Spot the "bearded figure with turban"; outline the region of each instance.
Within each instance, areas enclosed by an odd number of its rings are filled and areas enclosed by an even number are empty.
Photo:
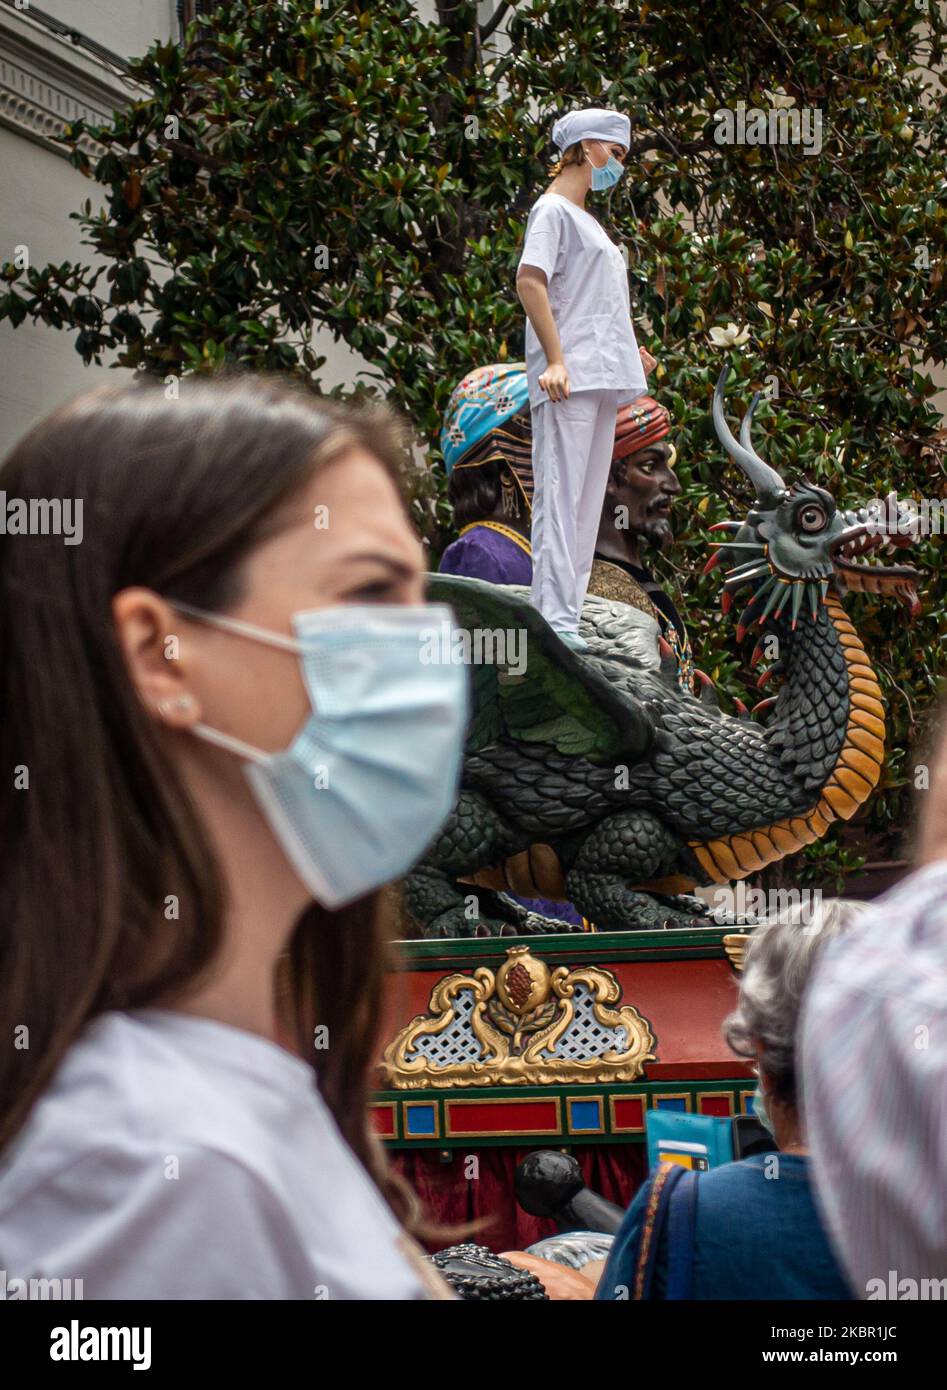
[[[532,576],[530,533],[533,487],[528,387],[523,363],[479,367],[463,378],[451,396],[439,442],[449,478],[448,493],[460,535],[444,552],[438,569],[444,573],[465,575],[494,582],[530,586]],[[644,561],[649,547],[665,552],[673,541],[670,513],[681,487],[674,471],[676,452],[669,439],[671,421],[667,409],[646,395],[619,409],[611,463],[588,593],[634,605],[653,616],[676,659],[681,685],[691,691],[694,680],[692,655],[683,621],[670,595],[658,583]]]
[[[695,684],[693,657],[683,620],[674,602],[647,567],[644,556],[649,547],[665,552],[674,541],[669,514],[682,488],[674,470],[677,449],[669,442],[670,416],[666,408],[647,395],[620,410],[588,593],[634,605],[654,616],[676,660],[681,687],[693,692]]]

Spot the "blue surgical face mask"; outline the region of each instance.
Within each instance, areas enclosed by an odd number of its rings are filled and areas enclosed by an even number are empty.
[[[596,167],[587,154],[586,157],[592,165],[591,186],[592,191],[604,191],[614,186],[621,177],[624,171],[623,166],[610,152],[606,164],[601,167]]]
[[[752,1099],[754,1115],[775,1141],[775,1133],[772,1121],[769,1114],[760,1081],[757,1081],[757,1085]]]
[[[463,666],[443,657],[452,651],[453,617],[448,606],[344,606],[297,613],[293,619],[295,639],[221,615],[174,602],[180,612],[236,634],[297,653],[312,710],[287,750],[269,753],[203,724],[194,725],[193,733],[247,760],[246,775],[264,814],[287,857],[316,900],[329,908],[341,907],[403,874],[422,855],[452,808],[458,791],[468,707],[467,675]]]

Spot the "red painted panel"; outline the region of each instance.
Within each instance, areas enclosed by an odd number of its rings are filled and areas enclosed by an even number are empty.
[[[700,1096],[698,1102],[699,1113],[709,1115],[727,1118],[731,1116],[733,1112],[732,1103],[729,1097],[715,1096]]]
[[[501,1100],[491,1101],[487,1100],[470,1104],[447,1101],[447,1126],[450,1133],[479,1133],[485,1131],[493,1133],[526,1133],[558,1129],[557,1107],[554,1101],[538,1099],[517,1103]]]
[[[656,1063],[646,1065],[646,1079],[665,1082],[678,1080],[711,1081],[728,1080],[754,1077],[753,1063],[731,1056],[727,1059],[709,1063],[673,1063],[663,1065]]]
[[[372,1126],[375,1132],[382,1137],[396,1138],[396,1131],[394,1105],[371,1106],[369,1112]]]
[[[644,1129],[644,1104],[640,1098],[623,1098],[615,1097],[614,1104],[615,1127],[622,1129],[639,1128]]]
[[[623,988],[622,1003],[632,1003],[649,1022],[656,1039],[657,1064],[678,1063],[704,1063],[726,1060],[732,1071],[733,1056],[720,1034],[723,1020],[736,1005],[738,989],[733,970],[724,958],[660,962],[621,962],[609,967]],[[661,1075],[655,1069],[655,1080]]]
[[[382,1004],[381,1035],[386,1045],[401,1028],[419,1014],[426,1016],[431,992],[438,981],[452,971],[389,971],[385,980],[385,990]],[[471,973],[469,969],[463,967],[460,973]]]

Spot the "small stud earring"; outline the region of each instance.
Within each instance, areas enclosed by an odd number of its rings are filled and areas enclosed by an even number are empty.
[[[184,712],[188,710],[192,707],[192,697],[185,695],[181,695],[173,700],[167,699],[158,702],[157,707],[158,712],[163,715],[167,715],[173,710]]]

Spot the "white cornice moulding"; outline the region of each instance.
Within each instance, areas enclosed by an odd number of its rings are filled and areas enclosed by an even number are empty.
[[[0,9],[0,124],[67,159],[69,149],[56,141],[65,125],[82,117],[91,123],[108,123],[114,110],[126,106],[142,89],[104,62],[58,37],[30,18],[27,11],[15,11],[4,5]],[[101,147],[86,137],[80,145],[89,155],[101,154]]]

